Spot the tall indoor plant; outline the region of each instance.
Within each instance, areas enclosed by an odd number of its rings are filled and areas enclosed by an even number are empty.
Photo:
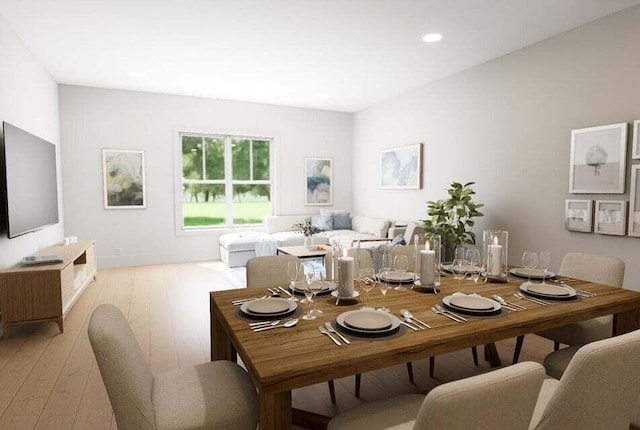
[[[455,248],[465,244],[476,244],[476,236],[472,230],[475,223],[474,218],[484,216],[478,209],[485,205],[473,201],[472,197],[476,192],[470,187],[476,183],[472,182],[464,184],[456,182],[452,182],[448,190],[449,198],[445,199],[427,202],[427,214],[430,218],[423,221],[426,234],[437,234],[441,236],[441,240],[444,247],[444,261],[449,261],[453,258]]]

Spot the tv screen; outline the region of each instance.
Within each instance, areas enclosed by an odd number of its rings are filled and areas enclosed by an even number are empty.
[[[56,158],[56,149],[55,145],[3,121],[3,132],[0,141],[0,156],[1,178],[4,182],[4,214],[7,236],[13,238],[59,222],[58,211]]]

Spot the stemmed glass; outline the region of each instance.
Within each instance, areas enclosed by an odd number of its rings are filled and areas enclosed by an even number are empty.
[[[315,274],[313,269],[306,267],[304,269],[305,281],[305,285],[304,292],[308,306],[307,312],[302,318],[305,320],[313,320],[317,317],[311,313],[311,304],[313,300],[314,292],[312,286],[314,282],[315,278]]]
[[[396,255],[394,258],[393,266],[395,271],[402,273],[406,272],[408,269],[408,257],[405,255]],[[400,284],[393,289],[397,290],[406,290],[406,288],[401,284]]]
[[[289,300],[294,301],[298,301],[294,294],[295,292],[295,283],[298,278],[299,270],[299,263],[291,261],[292,262],[288,262],[288,273],[290,281],[290,285],[291,295]]]
[[[379,274],[378,279],[378,284],[380,291],[382,295],[382,306],[376,310],[386,312],[391,312],[385,305],[385,300],[387,292],[389,287],[388,278],[388,270],[383,269]]]
[[[324,313],[321,309],[317,309],[316,300],[317,294],[321,292],[325,285],[326,277],[326,272],[319,268],[314,268],[314,281],[311,286],[312,287],[313,295],[314,309],[312,309],[311,313],[317,316]]]
[[[525,269],[528,269],[528,283],[531,283],[531,273],[538,265],[538,258],[537,253],[533,252],[524,252],[522,258],[522,264]]]
[[[369,293],[375,285],[375,273],[374,269],[370,268],[364,268],[360,270],[360,275],[358,279],[358,283],[360,288],[366,292],[365,304],[363,309],[369,308],[368,304],[369,300]]]
[[[452,269],[454,279],[458,280],[458,287],[460,287],[462,280],[466,277],[467,271],[467,262],[463,259],[457,258],[453,260],[451,271]]]
[[[544,251],[539,253],[538,263],[539,267],[543,270],[543,278],[542,283],[544,284],[547,277],[548,269],[550,265],[550,252],[546,251]]]
[[[469,275],[476,285],[476,287],[481,273],[480,265],[481,261],[480,250],[473,248],[469,248],[466,253],[466,260],[467,262]]]

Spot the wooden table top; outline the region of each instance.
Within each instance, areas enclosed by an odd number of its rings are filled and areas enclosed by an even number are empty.
[[[324,256],[331,252],[330,248],[324,245],[315,245],[313,250],[311,250],[304,246],[290,246],[278,247],[277,250],[281,253],[290,255],[295,256],[299,258],[312,257],[318,256],[319,257]]]
[[[363,303],[335,306],[335,299],[329,296],[319,296],[317,305],[324,313],[311,322],[301,319],[294,328],[279,328],[258,333],[251,332],[247,320],[238,317],[237,308],[232,305],[232,300],[261,296],[267,293],[266,288],[239,289],[210,293],[212,315],[231,341],[245,364],[256,385],[262,393],[277,393],[337,378],[395,365],[452,351],[505,339],[603,315],[614,314],[614,331],[618,333],[629,331],[639,327],[640,293],[628,290],[581,281],[571,283],[572,287],[596,293],[595,297],[559,302],[546,306],[515,298],[512,294],[524,280],[510,277],[509,283],[497,284],[489,283],[474,285],[472,281],[459,282],[449,277],[442,277],[441,294],[425,294],[413,290],[399,291],[389,289],[385,304],[396,317],[401,309],[409,309],[418,318],[430,325],[432,329],[416,331],[409,330],[401,326],[401,334],[387,339],[364,340],[352,337],[351,345],[337,346],[319,332],[318,327],[328,321],[334,323],[340,313],[361,308]],[[499,316],[482,318],[469,316],[467,323],[457,323],[443,316],[433,314],[429,309],[444,297],[457,291],[467,293],[476,292],[484,297],[499,294],[509,301],[523,304],[528,310],[517,312],[505,311]],[[381,295],[377,288],[371,291],[370,305],[381,306]],[[216,356],[213,351],[214,343],[212,339],[212,358]]]

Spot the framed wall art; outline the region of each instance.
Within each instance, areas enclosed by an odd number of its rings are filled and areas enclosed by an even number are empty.
[[[103,185],[104,205],[105,209],[141,209],[146,208],[145,161],[145,156],[144,151],[138,150],[128,150],[102,149],[103,167]]]
[[[305,158],[305,172],[306,190],[305,205],[310,206],[332,205],[332,158]]]
[[[381,151],[380,156],[380,189],[422,189],[422,163],[423,143],[418,144],[388,149]]]
[[[596,200],[595,205],[595,223],[594,232],[600,234],[617,235],[621,236],[625,234],[626,222],[626,201],[608,201]]]
[[[632,154],[632,158],[635,159],[640,159],[640,120],[635,120],[633,124],[633,135]]]
[[[593,226],[593,204],[592,200],[566,200],[565,209],[565,228],[570,231],[583,232],[591,233]]]
[[[627,123],[616,124],[572,130],[571,135],[570,180],[569,193],[594,193],[623,194],[624,190],[627,130]]]
[[[630,204],[629,211],[628,234],[629,236],[640,237],[640,165],[633,165],[631,171]]]

